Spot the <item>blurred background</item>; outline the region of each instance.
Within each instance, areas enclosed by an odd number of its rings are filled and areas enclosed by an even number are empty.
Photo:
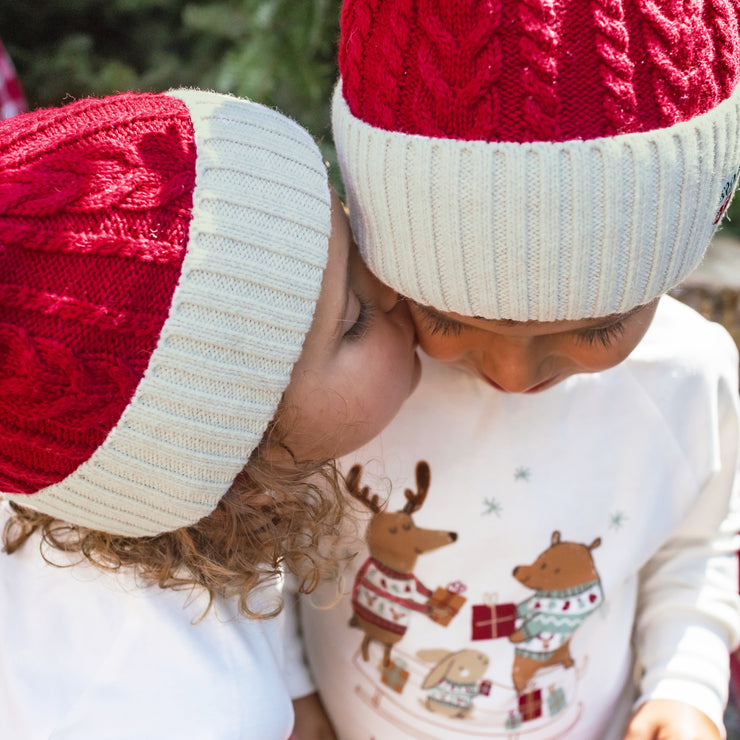
[[[30,108],[59,105],[76,98],[130,90],[159,91],[178,86],[201,87],[242,96],[279,108],[305,126],[319,142],[327,162],[336,163],[329,125],[329,99],[337,75],[335,62],[340,0],[115,0],[0,0],[0,37],[14,65]],[[331,168],[333,179],[338,180],[335,167]]]

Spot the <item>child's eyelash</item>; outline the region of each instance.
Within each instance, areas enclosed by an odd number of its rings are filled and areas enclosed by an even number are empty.
[[[625,331],[625,325],[621,320],[606,327],[580,330],[576,335],[576,341],[584,343],[593,346],[599,345],[604,348],[610,347],[613,342],[623,336]]]
[[[422,314],[423,319],[432,335],[453,336],[459,336],[462,331],[463,327],[461,323],[447,319],[446,317],[424,311]]]
[[[576,341],[592,346],[599,345],[604,348],[608,348],[617,340],[623,336],[626,328],[623,321],[618,321],[606,327],[580,330],[576,335]],[[463,325],[438,314],[424,311],[422,317],[432,335],[451,336],[459,336],[463,329]]]
[[[359,303],[359,312],[356,320],[352,326],[346,331],[343,338],[349,341],[357,341],[363,338],[370,326],[374,317],[375,310],[375,306],[363,297],[357,294],[357,299]]]

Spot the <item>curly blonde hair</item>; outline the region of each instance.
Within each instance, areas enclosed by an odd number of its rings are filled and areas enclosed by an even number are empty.
[[[131,537],[115,535],[70,524],[13,503],[3,531],[4,550],[10,554],[25,544],[34,532],[41,532],[40,551],[46,562],[59,565],[44,554],[45,546],[80,556],[100,568],[113,571],[128,567],[147,584],[180,590],[205,589],[209,598],[203,617],[217,597],[236,598],[240,613],[250,618],[267,618],[277,615],[283,607],[280,601],[269,611],[252,611],[248,597],[256,588],[275,581],[286,569],[296,575],[300,592],[310,593],[324,577],[335,572],[337,561],[334,555],[323,554],[320,545],[324,537],[337,536],[345,508],[341,476],[333,460],[298,462],[279,440],[275,421],[267,434],[212,513],[193,525],[151,537]]]

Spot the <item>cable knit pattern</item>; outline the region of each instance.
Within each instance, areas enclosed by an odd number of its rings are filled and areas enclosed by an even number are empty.
[[[91,354],[71,351],[62,343],[32,336],[21,329],[3,324],[0,328],[0,345],[3,361],[0,367],[0,416],[3,421],[2,487],[4,491],[29,493],[54,483],[75,470],[81,461],[89,457],[93,441],[104,439],[110,427],[116,422],[136,383],[141,370],[109,353]]]
[[[64,479],[99,447],[133,396],[164,323],[185,252],[195,176],[195,152],[192,126],[185,104],[170,97],[124,95],[118,98],[73,103],[63,109],[18,117],[0,127],[0,299],[0,344],[5,372],[0,375],[0,427],[4,438],[24,433],[32,444],[3,449],[11,470],[0,464],[0,490],[26,494]]]
[[[400,101],[404,90],[403,86],[395,83],[404,73],[404,66],[405,54],[409,41],[409,23],[407,6],[402,3],[389,3],[387,9],[389,16],[388,21],[392,35],[390,43],[386,44],[383,49],[385,62],[377,71],[380,82],[380,91],[383,98],[383,107],[391,116],[388,121],[388,125],[396,127],[404,125],[399,115],[403,107]]]
[[[664,127],[708,111],[731,93],[738,78],[737,9],[727,0],[693,0],[688,4],[674,0],[642,0],[627,13],[623,0],[519,0],[513,3],[502,0],[401,0],[391,3],[349,0],[343,6],[339,62],[345,97],[352,114],[381,129],[433,137],[469,140],[527,142],[595,138]],[[647,51],[650,63],[643,63]]]
[[[499,2],[483,4],[483,12],[471,13],[465,8],[452,7],[443,0],[420,0],[418,29],[414,35],[418,48],[418,70],[406,70],[411,82],[408,86],[418,87],[421,105],[410,105],[410,99],[404,111],[410,120],[407,129],[411,131],[421,127],[431,136],[462,138],[486,138],[498,124],[501,102],[497,95],[495,83],[501,74],[502,64],[501,44],[496,32],[501,16]],[[476,70],[474,75],[468,75],[470,69]]]
[[[635,130],[637,101],[633,85],[634,63],[630,56],[629,41],[629,32],[626,26],[622,0],[598,0],[594,4],[594,20],[596,27],[596,49],[603,63],[602,75],[607,96],[605,102],[605,112],[615,131],[619,133]]]
[[[702,112],[702,105],[709,107],[717,102],[717,86],[713,75],[709,75],[707,66],[708,38],[700,15],[702,0],[693,0],[690,12],[686,12],[683,2],[661,4],[652,0],[642,0],[639,4],[645,23],[646,50],[650,57],[655,71],[654,90],[663,115],[663,124],[667,125],[687,119]]]
[[[558,18],[554,11],[552,0],[524,0],[518,4],[519,20],[522,30],[520,45],[521,55],[521,77],[522,89],[525,93],[524,116],[529,137],[521,140],[535,141],[546,140],[560,140],[557,122],[558,102],[555,88],[558,69],[556,55],[559,39],[557,24]]]
[[[129,332],[142,335],[152,335],[159,331],[162,323],[157,316],[145,311],[114,310],[108,305],[94,303],[69,296],[46,291],[38,291],[24,285],[5,284],[0,284],[0,303],[6,307],[38,312],[43,314],[96,327],[100,330],[110,330],[118,332]]]
[[[353,31],[346,36],[344,44],[339,47],[338,62],[347,78],[352,81],[352,88],[355,92],[353,106],[359,115],[367,115],[370,111],[380,127],[393,130],[396,125],[394,110],[390,105],[374,106],[369,112],[366,108],[366,102],[363,96],[363,90],[370,89],[385,94],[386,87],[381,78],[369,80],[366,75],[382,75],[386,56],[398,59],[402,50],[396,46],[395,51],[390,50],[396,45],[381,38],[379,47],[374,50],[374,57],[384,57],[383,64],[364,66],[365,50],[371,42],[375,27],[386,20],[382,15],[388,5],[381,0],[369,0],[365,2],[353,2],[349,0],[342,5],[341,22]],[[399,38],[399,31],[394,28],[392,39]],[[395,76],[393,83],[397,87],[401,79]],[[392,66],[395,73],[400,71],[398,64]]]
[[[707,0],[706,13],[707,22],[713,29],[713,40],[715,49],[714,60],[716,67],[721,96],[726,96],[733,88],[737,78],[737,69],[740,57],[740,49],[739,45],[740,33],[738,27],[738,11],[723,0]]]

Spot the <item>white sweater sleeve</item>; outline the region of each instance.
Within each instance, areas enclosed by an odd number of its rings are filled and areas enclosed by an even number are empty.
[[[737,533],[740,528],[740,505],[737,476],[739,452],[737,378],[731,374],[719,381],[717,415],[719,451],[719,467],[704,484],[700,494],[681,526],[641,570],[635,636],[638,664],[643,670],[636,707],[650,699],[673,699],[695,706],[721,727],[729,680],[728,651],[737,645],[740,634],[740,605],[738,597]],[[666,492],[666,505],[670,505],[670,492]]]

